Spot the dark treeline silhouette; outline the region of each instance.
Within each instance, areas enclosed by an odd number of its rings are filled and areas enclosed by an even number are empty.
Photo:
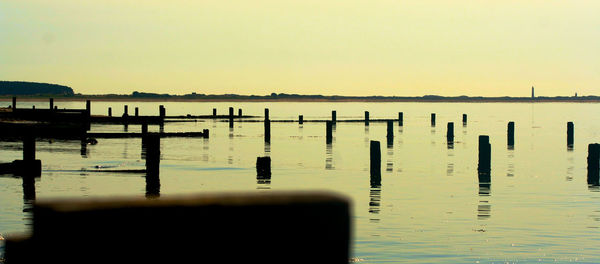
[[[73,89],[69,87],[61,85],[44,83],[27,82],[13,81],[0,81],[0,95],[57,95],[70,96],[74,95]]]

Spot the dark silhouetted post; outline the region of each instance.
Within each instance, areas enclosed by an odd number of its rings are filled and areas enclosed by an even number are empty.
[[[574,123],[572,122],[568,122],[567,125],[567,145],[569,149],[573,149],[574,141]]]
[[[303,115],[299,115],[299,124],[303,124]]]
[[[269,120],[270,119],[269,116],[269,109],[267,108],[265,108],[264,112],[264,116],[265,120]]]
[[[265,142],[270,143],[271,134],[270,131],[270,124],[269,113],[269,109],[267,108],[266,107],[264,111],[265,115],[264,126],[264,138]]]
[[[271,177],[271,158],[267,156],[265,157],[257,157],[256,165],[257,175],[257,179],[270,179]]]
[[[587,163],[588,169],[587,180],[588,184],[596,186],[600,185],[600,144],[594,143],[596,144],[588,144],[588,152]]]
[[[54,107],[54,100],[55,99],[51,98],[49,100],[49,108],[51,111]]]
[[[160,196],[160,180],[159,176],[160,166],[160,136],[154,133],[152,134],[146,134],[144,140],[146,147],[146,196],[149,197]]]
[[[480,183],[491,183],[491,178],[490,174],[491,172],[491,146],[489,142],[489,136],[485,135],[480,135],[479,138],[478,168],[479,180]]]
[[[128,115],[128,105],[124,105],[123,116],[123,117],[127,117]]]
[[[371,186],[373,187],[382,185],[381,184],[381,155],[380,142],[378,141],[370,141],[370,172],[371,178],[370,176]]]
[[[326,142],[327,144],[331,144],[332,142],[332,121],[326,121]]]
[[[431,113],[431,126],[435,126],[436,124],[436,115],[435,113]]]
[[[166,115],[166,107],[165,109],[164,105],[160,105],[159,108],[159,114],[162,119],[164,119]]]
[[[241,117],[242,117],[242,109],[240,109],[242,108],[238,109],[238,116]]]
[[[26,161],[30,161],[35,160],[35,137],[29,136],[27,136],[23,138],[23,160]]]
[[[403,112],[399,112],[398,114],[398,118],[399,126],[403,126]]]
[[[512,121],[508,123],[507,136],[507,142],[510,147],[514,146],[514,128],[515,130],[514,121],[513,123]]]
[[[135,107],[135,117],[139,117],[139,107]]]
[[[368,126],[370,121],[369,112],[370,111],[365,111],[364,114],[365,115],[364,119],[365,125],[367,125]]]
[[[111,117],[112,117],[112,109],[110,106],[108,109],[108,116]]]
[[[336,111],[334,109],[332,112],[332,120],[331,120],[333,124],[335,124],[337,119]]]
[[[91,100],[86,100],[86,108],[87,116],[89,117],[91,114]]]
[[[217,114],[217,109],[215,108],[213,108],[213,116],[216,116]]]
[[[467,124],[467,114],[462,114],[462,120],[463,126],[466,126]]]
[[[447,142],[453,142],[454,138],[454,123],[452,122],[448,122],[447,125],[447,133],[446,138],[447,136]]]
[[[231,119],[234,115],[234,108],[233,107],[229,107],[229,116]]]
[[[389,120],[391,121],[387,121],[387,132],[386,137],[388,141],[393,140],[394,135],[393,130],[393,121]]]
[[[143,136],[148,133],[148,124],[146,123],[142,123],[141,126],[141,130],[142,136]]]
[[[13,111],[16,110],[17,99],[16,97],[12,97],[12,107]]]
[[[205,138],[209,138],[209,130],[207,129],[203,129],[203,137]]]

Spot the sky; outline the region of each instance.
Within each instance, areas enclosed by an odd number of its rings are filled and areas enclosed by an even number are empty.
[[[212,94],[247,94],[294,93],[298,94],[414,96],[428,95],[461,96],[530,96],[532,85],[540,96],[600,95],[600,1],[567,0],[451,0],[392,1],[388,0],[226,0],[187,1],[183,0],[56,0],[2,0],[0,4],[0,80],[45,82],[66,85],[83,94],[128,94],[134,91],[177,94],[197,93]]]

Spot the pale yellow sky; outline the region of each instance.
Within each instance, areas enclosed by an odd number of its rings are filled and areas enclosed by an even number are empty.
[[[86,94],[146,92],[181,94],[193,92],[211,94],[235,93],[244,94],[297,93],[301,94],[378,95],[419,96],[429,94],[447,95],[530,96],[530,86],[536,86],[536,95],[600,94],[600,0],[547,1],[507,0],[500,1],[444,0],[394,1],[388,0],[314,0],[292,1],[280,0],[248,1],[118,0],[18,1],[0,1],[0,80],[18,80],[56,83],[70,86],[77,92]]]

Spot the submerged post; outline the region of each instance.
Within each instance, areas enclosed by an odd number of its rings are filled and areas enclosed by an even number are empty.
[[[146,148],[146,196],[156,196],[160,195],[160,180],[159,176],[160,166],[160,135],[153,133],[151,134],[146,134],[144,140]]]
[[[507,134],[507,143],[509,147],[515,146],[514,145],[514,128],[515,130],[514,121],[513,123],[512,121],[508,123]]]
[[[327,144],[331,144],[332,142],[332,121],[326,121],[326,142]]]
[[[364,119],[365,125],[369,125],[370,120],[369,119],[369,111],[365,111],[364,114],[365,115]]]
[[[303,124],[303,115],[299,115],[299,124]]]
[[[594,143],[596,144],[589,144],[588,146],[587,169],[588,169],[587,174],[587,180],[588,184],[596,186],[600,185],[600,144]]]
[[[265,157],[257,157],[256,166],[257,175],[257,179],[270,179],[271,177],[271,158],[267,156]]]
[[[478,166],[479,182],[482,183],[491,183],[491,178],[490,174],[491,172],[491,146],[489,142],[489,136],[485,135],[480,135],[479,138]]]
[[[332,112],[332,120],[331,120],[333,124],[335,124],[337,119],[336,112],[334,109]]]
[[[452,122],[448,122],[447,125],[447,132],[446,136],[447,138],[447,142],[453,142],[454,138],[454,123]]]
[[[436,115],[435,113],[431,113],[431,126],[433,126],[433,128],[436,124]]]
[[[378,141],[370,141],[370,176],[371,185],[372,187],[376,187],[381,185],[381,157],[380,142]]]
[[[49,98],[49,109],[52,110],[53,110],[54,106],[54,100],[53,98]]]
[[[574,144],[574,126],[573,122],[568,122],[567,125],[567,145],[569,149],[572,149]]]
[[[398,114],[398,118],[399,126],[403,126],[403,112],[399,112]]]

